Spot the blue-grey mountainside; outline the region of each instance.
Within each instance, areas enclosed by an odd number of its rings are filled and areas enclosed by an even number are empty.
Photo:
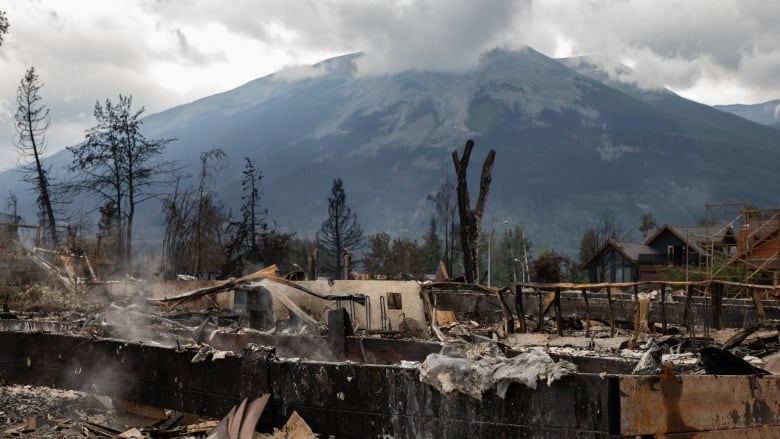
[[[221,173],[218,182],[224,205],[239,211],[242,156],[252,157],[263,174],[263,201],[273,218],[286,229],[310,237],[326,216],[326,198],[333,178],[343,178],[348,203],[366,231],[418,237],[433,212],[425,198],[449,175],[454,180],[451,152],[472,138],[477,142],[470,166],[476,191],[479,168],[489,148],[497,151],[484,225],[490,229],[505,220],[526,226],[527,236],[537,247],[575,254],[583,230],[594,225],[605,208],[613,211],[625,230],[637,230],[642,212],[652,212],[659,223],[692,223],[704,216],[705,202],[745,201],[762,207],[777,206],[780,196],[772,189],[780,186],[780,131],[690,101],[664,90],[647,90],[609,80],[585,61],[554,60],[528,48],[517,51],[492,51],[474,69],[458,72],[409,71],[384,76],[360,76],[353,65],[359,54],[337,57],[309,67],[290,69],[249,82],[244,86],[146,117],[144,127],[147,136],[179,139],[168,147],[167,158],[180,160],[194,171],[199,152],[219,146],[231,157],[230,166]],[[150,230],[160,224],[158,208],[149,203],[146,228]],[[55,167],[70,160],[64,151],[51,159]],[[0,183],[8,184],[19,175],[6,173]]]
[[[775,127],[780,127],[780,100],[774,100],[762,103],[750,105],[746,104],[716,105],[715,108],[726,112],[731,113],[752,121],[758,123]]]

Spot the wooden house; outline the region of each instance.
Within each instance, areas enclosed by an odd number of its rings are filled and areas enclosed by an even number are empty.
[[[734,232],[730,225],[694,226],[678,226],[664,225],[646,239],[645,244],[654,249],[657,253],[665,255],[663,261],[659,260],[652,261],[657,265],[676,266],[678,267],[706,265],[708,256],[714,253],[734,255],[737,242]]]
[[[581,268],[588,272],[590,282],[631,282],[639,280],[641,276],[641,267],[649,264],[643,262],[658,260],[658,256],[662,256],[654,249],[644,244],[609,240],[590,258],[582,264]]]
[[[642,243],[614,241],[608,241],[590,258],[582,264],[581,268],[588,271],[589,282],[627,282],[658,279],[660,273],[664,268],[706,265],[708,259],[713,252],[721,252],[728,255],[736,255],[737,239],[730,225],[706,226],[676,226],[664,225]]]

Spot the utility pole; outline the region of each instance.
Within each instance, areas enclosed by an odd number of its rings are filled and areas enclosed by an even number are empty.
[[[521,241],[523,248],[524,263],[523,268],[523,282],[531,282],[530,275],[530,271],[528,267],[527,248],[524,237],[524,226],[521,230]]]

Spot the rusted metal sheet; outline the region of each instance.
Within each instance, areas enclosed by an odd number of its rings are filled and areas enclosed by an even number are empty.
[[[676,379],[664,379],[660,376],[624,376],[619,378],[620,430],[621,435],[641,435],[683,433],[695,433],[724,430],[746,429],[780,425],[780,376],[734,376],[693,375],[681,376]]]

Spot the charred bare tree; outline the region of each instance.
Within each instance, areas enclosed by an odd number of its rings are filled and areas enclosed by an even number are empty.
[[[46,148],[45,134],[50,124],[48,108],[40,102],[41,98],[39,92],[42,86],[39,82],[34,66],[26,71],[17,90],[17,111],[15,117],[17,135],[14,139],[14,145],[21,157],[20,164],[24,173],[24,181],[33,183],[37,196],[37,202],[41,216],[45,218],[44,227],[50,234],[52,247],[57,247],[59,243],[48,170],[41,161]]]
[[[307,259],[307,274],[308,280],[317,280],[318,255],[318,249],[314,248],[310,254]]]
[[[180,181],[176,181],[174,191],[162,198],[162,210],[165,218],[164,227],[162,266],[163,273],[167,276],[174,276],[180,273],[189,273],[191,267],[186,264],[191,259],[189,251],[192,245],[194,206],[192,190],[180,190]]]
[[[479,259],[478,254],[481,225],[484,209],[492,178],[491,173],[495,157],[495,151],[491,149],[488,154],[483,164],[478,198],[475,208],[471,209],[467,183],[467,170],[471,153],[474,146],[474,140],[467,140],[462,158],[458,158],[458,150],[453,151],[452,156],[457,178],[457,192],[460,222],[461,245],[463,250],[464,276],[467,282],[472,283],[479,277]]]
[[[200,277],[204,264],[203,258],[209,246],[218,241],[221,226],[225,219],[222,207],[218,203],[214,192],[208,188],[209,180],[213,177],[213,173],[221,171],[227,165],[227,155],[220,148],[215,148],[208,151],[202,152],[200,156],[201,166],[198,176],[198,183],[194,227],[195,240],[194,245],[194,267],[192,271],[194,276]]]

